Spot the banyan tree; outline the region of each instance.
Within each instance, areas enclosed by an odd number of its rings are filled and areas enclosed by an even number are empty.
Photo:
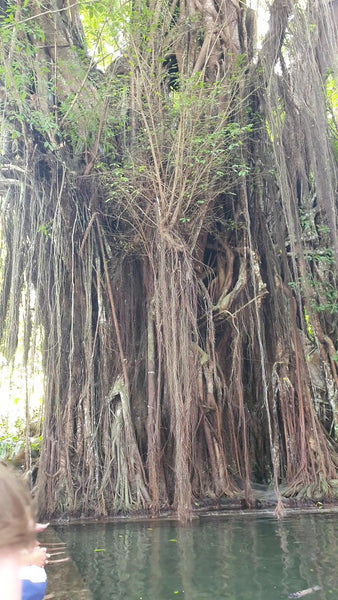
[[[186,521],[200,500],[242,496],[249,507],[253,504],[252,483],[271,484],[281,509],[283,497],[333,500],[337,491],[338,373],[337,210],[337,0],[270,0],[263,13],[270,26],[260,35],[260,8],[243,0],[94,0],[76,4],[62,0],[1,0],[1,321],[2,350],[10,361],[16,352],[21,322],[27,365],[41,352],[45,382],[43,439],[36,488],[40,510],[45,515],[104,515],[142,511],[156,515],[166,507]]]

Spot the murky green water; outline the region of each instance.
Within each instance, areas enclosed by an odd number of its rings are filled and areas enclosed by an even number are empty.
[[[289,594],[318,585],[322,589],[305,596],[311,600],[338,600],[338,514],[317,514],[293,514],[278,522],[272,517],[240,515],[212,518],[202,518],[185,527],[179,526],[173,522],[122,523],[73,525],[55,528],[59,535],[66,542],[70,553],[96,600],[276,600],[288,598]]]

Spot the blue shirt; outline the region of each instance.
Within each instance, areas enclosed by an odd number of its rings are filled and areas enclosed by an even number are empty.
[[[21,600],[43,600],[45,593],[47,585],[47,578],[46,573],[44,568],[32,565],[30,566],[22,567],[20,571],[20,577],[22,585]]]

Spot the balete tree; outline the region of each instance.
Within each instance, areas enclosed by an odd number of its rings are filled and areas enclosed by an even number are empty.
[[[69,2],[65,0],[1,0],[1,265],[2,287],[0,320],[3,350],[10,361],[17,347],[20,313],[23,309],[25,356],[31,361],[40,335],[45,380],[44,431],[37,484],[40,511],[45,515],[111,515],[119,512],[145,511],[155,515],[170,507],[182,521],[191,518],[192,508],[202,500],[243,497],[248,506],[254,505],[252,482],[270,483],[277,493],[277,510],[282,509],[282,496],[333,500],[337,491],[338,372],[337,213],[337,58],[336,3],[325,0],[276,0],[269,2],[269,30],[257,45],[257,13],[243,0],[148,0]]]

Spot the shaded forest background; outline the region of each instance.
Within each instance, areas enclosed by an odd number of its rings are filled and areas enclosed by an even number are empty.
[[[42,516],[100,516],[141,511],[157,514],[171,508],[184,522],[201,501],[243,497],[247,506],[254,506],[252,483],[270,484],[276,492],[277,511],[282,508],[282,497],[333,500],[337,494],[338,371],[337,212],[338,107],[337,70],[337,2],[278,0],[269,3],[269,30],[257,47],[257,12],[240,0],[198,0],[68,3],[64,0],[1,2],[1,262],[0,327],[4,354],[11,361],[17,348],[20,319],[23,310],[25,356],[28,370],[37,353],[40,338],[45,379],[43,440],[35,489]]]

